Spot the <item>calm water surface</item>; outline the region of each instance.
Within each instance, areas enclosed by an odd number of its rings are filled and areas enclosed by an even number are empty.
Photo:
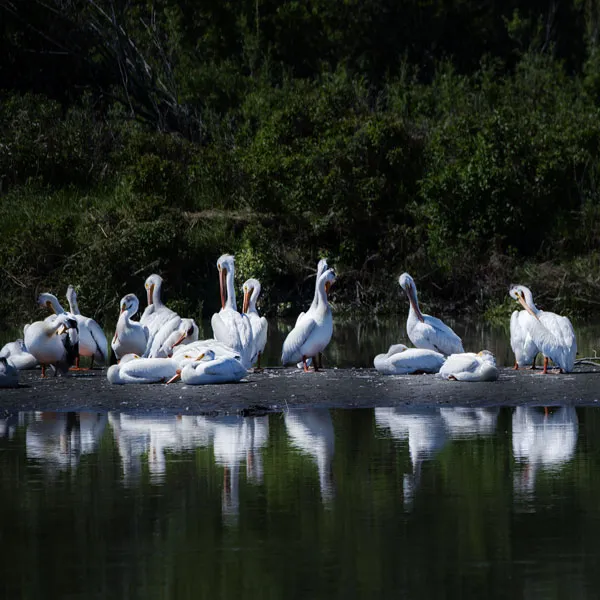
[[[259,417],[154,416],[122,413],[22,413],[9,415],[0,425],[0,482],[1,528],[0,595],[5,598],[237,598],[485,598],[597,598],[600,587],[600,411],[592,408],[555,407],[550,410],[520,407],[496,409],[424,409],[304,410]]]

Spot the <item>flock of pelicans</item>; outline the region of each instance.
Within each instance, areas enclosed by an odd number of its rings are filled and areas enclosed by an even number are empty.
[[[114,363],[107,369],[107,379],[114,384],[145,383],[172,383],[180,379],[190,385],[240,381],[254,365],[258,370],[267,340],[268,324],[266,318],[259,315],[256,306],[261,287],[256,279],[248,279],[243,286],[244,299],[242,313],[237,310],[234,280],[234,257],[225,253],[217,261],[222,309],[212,317],[213,339],[198,340],[199,330],[193,319],[181,317],[161,301],[162,278],[154,273],[145,282],[148,303],[139,321],[132,320],[140,307],[136,294],[128,294],[120,300],[120,313],[111,345]],[[80,368],[80,356],[89,357],[92,366],[96,363],[108,365],[110,360],[107,340],[102,329],[93,319],[80,314],[74,288],[70,285],[66,294],[70,310],[66,311],[54,295],[45,292],[39,296],[38,303],[53,312],[46,319],[25,325],[23,338],[5,345],[0,352],[0,386],[18,385],[18,370],[41,366],[42,377],[46,376],[47,367],[52,367],[55,373]],[[443,321],[420,312],[415,282],[408,273],[400,275],[399,283],[409,299],[407,334],[415,348],[396,343],[374,359],[374,367],[383,374],[438,373],[442,378],[464,381],[492,381],[499,378],[495,358],[487,349],[477,353],[464,351],[461,339]],[[515,367],[529,366],[534,369],[537,353],[544,354],[544,374],[550,358],[561,372],[572,372],[577,350],[575,333],[569,318],[537,309],[529,288],[517,284],[510,289],[510,296],[522,305],[523,310],[516,310],[510,319],[511,345],[515,355]],[[300,314],[283,344],[281,359],[283,365],[294,364],[308,372],[311,365],[315,372],[322,366],[322,354],[332,338],[333,320],[328,298],[329,289],[335,281],[335,273],[322,258],[318,263],[314,298],[308,310]]]

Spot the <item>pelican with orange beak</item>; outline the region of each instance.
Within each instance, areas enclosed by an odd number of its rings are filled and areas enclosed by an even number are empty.
[[[187,318],[182,319],[177,329],[170,334],[160,348],[156,354],[156,357],[161,358],[171,357],[173,354],[176,347],[192,343],[198,340],[199,332],[199,328],[193,319]]]
[[[261,357],[267,342],[268,326],[267,318],[259,316],[256,306],[261,290],[261,285],[258,280],[251,278],[246,281],[243,286],[244,299],[243,304],[243,313],[249,317],[252,328],[254,346],[252,356],[252,364],[256,364],[259,371],[261,368]]]
[[[451,354],[464,352],[462,342],[459,336],[448,326],[439,319],[422,313],[419,307],[415,282],[408,273],[403,273],[399,279],[399,284],[406,293],[408,298],[410,307],[407,322],[407,335],[416,348],[433,350],[447,356]]]
[[[123,297],[120,302],[120,312],[114,336],[111,345],[115,357],[119,360],[128,353],[142,355],[146,348],[149,335],[148,327],[138,322],[131,319],[139,311],[139,301],[135,294],[130,293]]]
[[[572,323],[568,318],[555,313],[539,310],[534,303],[532,293],[526,286],[516,285],[511,288],[509,292],[510,296],[521,304],[526,311],[526,315],[523,319],[523,325],[525,333],[530,336],[531,340],[544,356],[544,363],[543,374],[548,372],[548,360],[551,359],[558,367],[560,371],[569,373],[573,370],[577,349],[576,337]]]
[[[312,357],[315,370],[319,370],[315,359],[326,347],[331,339],[333,331],[333,324],[331,308],[328,302],[327,295],[331,286],[335,281],[335,272],[331,269],[327,269],[318,280],[318,302],[316,310],[311,315],[307,315],[297,323],[293,330],[289,333],[283,344],[281,361],[284,365],[301,361],[305,372],[308,372],[307,359]]]
[[[213,315],[211,322],[214,338],[241,355],[241,363],[247,368],[251,368],[254,347],[252,326],[248,315],[238,313],[237,308],[234,283],[234,257],[225,253],[217,261],[219,276],[221,303],[221,310]]]

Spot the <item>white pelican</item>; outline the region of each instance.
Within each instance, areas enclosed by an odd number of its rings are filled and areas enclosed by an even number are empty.
[[[396,344],[391,346],[386,354],[380,354],[375,357],[374,362],[374,366],[379,372],[389,375],[394,375],[418,373],[437,373],[445,360],[445,357],[441,354],[432,350],[413,348],[408,348],[402,344]]]
[[[304,316],[285,339],[282,350],[282,364],[296,363],[301,360],[304,366],[304,372],[309,371],[305,360],[310,357],[315,357],[325,349],[331,339],[333,330],[333,323],[331,309],[327,300],[327,294],[335,279],[334,269],[327,269],[318,280],[318,304],[316,310],[310,315]],[[316,371],[318,366],[314,361]]]
[[[185,346],[198,340],[199,331],[198,327],[193,319],[185,318],[180,320],[178,328],[171,332],[154,355],[158,358],[164,358],[172,356],[176,347],[181,346]]]
[[[172,383],[176,381],[180,378],[185,384],[195,385],[225,383],[237,382],[247,375],[247,369],[236,358],[224,356],[216,356],[212,349],[207,349],[194,360],[187,360],[184,365],[177,369],[176,373],[172,379],[166,383]]]
[[[108,344],[104,333],[102,329],[94,319],[81,315],[78,305],[75,291],[72,285],[69,284],[66,295],[71,311],[77,321],[79,334],[79,348],[80,356],[89,356],[91,359],[90,369],[93,368],[94,361],[107,365],[109,361]],[[79,368],[79,356],[76,360],[76,367]]]
[[[311,457],[317,465],[321,497],[323,502],[329,502],[334,498],[335,486],[332,465],[335,447],[335,434],[331,415],[329,409],[317,408],[305,410],[301,409],[288,410],[284,412],[285,427],[292,446]]]
[[[440,412],[451,437],[461,439],[494,434],[496,428],[499,412],[499,408],[495,407],[491,408],[441,407]]]
[[[494,355],[489,350],[484,350],[477,353],[462,353],[450,355],[440,369],[438,374],[441,378],[462,381],[476,382],[485,381],[493,381],[497,380],[499,375]]]
[[[544,364],[543,373],[547,373],[548,359],[552,360],[559,368],[561,372],[572,372],[577,352],[577,344],[574,329],[569,319],[551,312],[542,311],[535,306],[531,292],[527,287],[519,285],[511,287],[510,295],[520,303],[527,312],[523,319],[524,325],[533,342],[544,356]]]
[[[139,384],[164,383],[170,380],[177,373],[178,365],[174,360],[166,358],[141,358],[137,355],[133,354],[126,354],[117,365],[113,365],[108,369],[107,376],[110,383],[115,384]]]
[[[50,322],[54,322],[58,315],[65,315],[70,318],[76,320],[79,334],[79,352],[75,362],[75,368],[79,368],[79,356],[85,356],[91,357],[91,363],[90,368],[93,366],[94,360],[108,365],[108,346],[106,338],[102,330],[96,322],[90,318],[68,312],[64,309],[54,294],[46,293],[41,293],[38,298],[38,304],[46,307],[55,313],[46,318],[45,321]]]
[[[52,364],[56,370],[66,371],[73,363],[79,353],[78,342],[77,322],[74,318],[66,314],[59,314],[51,321],[40,321],[32,323],[26,330],[24,342],[29,351],[42,366],[42,377],[46,376],[45,367]]]
[[[13,365],[9,363],[7,359],[3,357],[0,357],[0,388],[5,387],[18,387],[18,371]]]
[[[433,350],[445,355],[464,352],[462,341],[451,328],[435,317],[421,313],[418,304],[416,286],[411,276],[407,273],[403,273],[399,279],[399,283],[406,293],[409,300],[410,307],[407,322],[407,334],[412,343],[418,348]]]
[[[312,318],[312,315],[317,308],[319,299],[318,284],[319,279],[324,272],[329,268],[325,258],[318,260],[315,283],[315,290],[312,302],[307,312],[301,312],[298,316],[296,322],[296,327],[300,322],[300,321],[306,317]],[[317,368],[322,368],[322,356],[319,355],[319,361],[317,364]],[[297,365],[298,368],[303,368],[304,364],[301,360]],[[312,364],[312,357],[306,360],[308,365]]]
[[[519,366],[526,366],[531,365],[531,369],[535,369],[535,360],[539,350],[532,338],[528,330],[528,325],[530,317],[529,313],[525,310],[516,310],[511,314],[510,327],[510,339],[511,347],[515,356],[514,370],[518,370]],[[514,299],[518,300],[517,294],[516,290],[511,289],[509,293]],[[534,307],[530,291],[525,287],[530,297],[531,303]]]
[[[16,341],[5,344],[0,351],[0,358],[6,358],[10,364],[19,370],[23,370],[34,369],[38,364],[37,359],[28,351],[23,339],[17,339]],[[25,325],[24,330],[25,332],[29,325]]]
[[[261,286],[258,280],[250,278],[243,285],[244,298],[243,303],[243,313],[248,315],[252,328],[254,349],[253,349],[252,364],[257,363],[257,368],[260,369],[260,364],[261,356],[267,343],[268,324],[267,319],[259,315],[256,306],[257,301],[261,291]]]
[[[135,354],[142,355],[145,351],[149,335],[148,328],[139,322],[131,320],[138,311],[139,307],[139,301],[135,294],[130,293],[124,296],[120,301],[120,312],[111,346],[117,361],[127,354]]]
[[[162,289],[163,279],[157,274],[152,274],[147,279],[145,283],[147,294],[148,305],[140,319],[140,323],[148,327],[149,335],[148,341],[144,357],[156,357],[159,350],[168,337],[179,327],[181,319],[178,314],[164,305],[162,301]]]
[[[234,279],[234,256],[224,254],[216,261],[219,275],[221,302],[222,309],[213,315],[211,322],[213,334],[216,339],[240,354],[243,365],[247,368],[252,367],[253,339],[252,327],[248,315],[238,313],[235,294]]]

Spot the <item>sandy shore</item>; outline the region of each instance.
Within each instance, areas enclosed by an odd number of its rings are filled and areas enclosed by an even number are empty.
[[[575,405],[600,405],[600,368],[581,366],[573,373],[567,375],[543,374],[539,371],[502,369],[499,381],[489,383],[465,383],[441,380],[432,375],[384,376],[371,369],[331,369],[323,372],[306,374],[297,369],[269,368],[260,373],[252,373],[240,383],[208,386],[187,386],[181,383],[169,385],[112,385],[107,382],[105,370],[73,373],[66,377],[52,377],[41,379],[39,370],[20,373],[20,388],[0,390],[0,403],[3,410],[20,410],[75,411],[86,410],[107,411],[122,410],[204,413],[226,413],[249,414],[284,410],[288,407],[311,407],[348,408],[410,405],[433,406],[454,406]]]

